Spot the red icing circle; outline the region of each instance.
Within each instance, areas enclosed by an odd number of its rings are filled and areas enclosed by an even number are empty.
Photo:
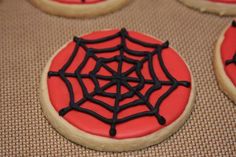
[[[208,0],[214,2],[223,3],[236,4],[236,0]]]
[[[104,1],[106,0],[85,0],[84,2],[81,0],[54,0],[54,1],[67,4],[92,4]]]
[[[225,64],[226,60],[231,60],[236,52],[236,27],[231,26],[231,27],[228,28],[225,33],[225,37],[222,43],[221,48],[221,52],[222,62],[224,66],[225,71],[227,75],[235,86],[236,86],[236,78],[235,74],[236,70],[236,66],[235,64],[231,64],[227,65]]]
[[[117,134],[114,138],[120,139],[140,137],[157,131],[169,125],[177,119],[184,111],[190,97],[191,87],[178,86],[162,103],[160,107],[160,113],[166,120],[166,124],[162,126],[157,121],[155,117],[151,116],[142,117],[122,123],[116,125]],[[110,137],[109,134],[110,125],[102,122],[90,115],[76,111],[69,111],[64,117],[64,119],[77,128],[91,134],[106,137]],[[189,69],[176,51],[171,48],[168,48],[163,50],[162,54],[165,65],[169,72],[173,76],[179,81],[186,81],[191,82],[191,77]],[[57,112],[58,111],[68,106],[69,102],[69,94],[64,82],[58,77],[50,77],[48,80],[48,90],[51,103]],[[67,61],[69,57],[70,57],[75,46],[75,42],[71,42],[63,48],[52,60],[49,71],[58,71]],[[82,105],[85,108],[90,109],[108,118],[112,118],[112,113],[96,104],[95,104],[88,101]],[[108,36],[117,33],[119,30],[110,30],[106,31],[98,31],[82,37],[84,39],[96,39]],[[81,47],[71,65],[66,71],[73,73],[76,68],[80,65],[85,55],[85,52]],[[118,118],[120,118],[140,112],[149,110],[143,104],[135,107],[130,108],[119,113]],[[128,31],[129,35],[134,38],[150,43],[161,44],[162,42],[153,38],[133,31]],[[102,43],[96,44],[87,44],[88,47],[99,49],[100,48],[108,48],[120,44],[121,38],[116,38],[116,39]],[[74,78],[69,78],[70,81],[73,86],[73,90],[75,94],[75,100],[77,101],[81,99],[83,94],[80,85]],[[153,64],[155,68],[154,70],[159,79],[165,81],[169,81],[160,67],[157,57],[153,57]],[[161,95],[168,90],[171,86],[162,86],[162,88],[152,93],[149,99],[150,103],[154,104]],[[127,45],[131,50],[150,51],[153,49],[134,44],[126,39]],[[82,72],[87,73],[93,69],[95,64],[95,61],[91,59],[88,62]],[[147,63],[143,65],[142,73],[146,80],[151,78],[148,68],[148,64]],[[91,80],[83,80],[90,93],[94,90],[94,86]],[[97,96],[96,99],[101,99],[112,106],[114,106],[114,99]],[[118,51],[113,53],[100,54],[99,57],[111,57],[118,53]],[[134,97],[126,99],[120,104],[129,102],[138,98],[136,95]],[[123,64],[122,71],[126,71],[133,65]],[[102,68],[98,74],[111,75]],[[145,85],[141,92],[145,92],[151,86]],[[119,66],[116,64],[112,64],[108,66],[116,69]],[[107,90],[113,92],[117,89],[113,86]],[[101,80],[100,84],[106,84],[107,82]],[[128,89],[122,88],[121,91],[124,92]]]

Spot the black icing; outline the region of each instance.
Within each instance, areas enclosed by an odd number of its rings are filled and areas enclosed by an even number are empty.
[[[232,24],[233,27],[236,27],[236,21],[233,21]]]
[[[226,60],[225,63],[227,65],[231,64],[235,64],[236,66],[236,51],[232,59]]]
[[[191,86],[190,82],[184,81],[179,81],[170,74],[164,63],[162,56],[163,49],[167,49],[169,45],[168,41],[162,44],[162,45],[144,42],[129,36],[129,34],[124,27],[117,33],[106,37],[93,40],[87,40],[82,38],[74,37],[74,41],[76,44],[72,54],[66,63],[59,71],[48,71],[48,77],[60,77],[68,88],[70,98],[70,102],[67,107],[60,110],[58,115],[63,116],[73,110],[85,113],[90,115],[105,123],[110,125],[110,129],[109,133],[111,137],[116,135],[116,125],[122,123],[141,117],[148,116],[155,116],[160,125],[164,125],[166,122],[165,118],[159,113],[160,104],[179,86],[189,87]],[[82,104],[87,101],[92,102],[108,110],[114,114],[111,120],[93,111],[82,107]],[[75,71],[74,73],[67,73],[66,70],[71,64],[78,52],[79,48],[85,49],[86,54],[82,62]],[[74,97],[74,93],[72,89],[72,85],[68,79],[69,76],[77,79],[83,91],[83,98],[75,103]],[[149,110],[131,115],[123,118],[118,118],[119,113],[124,110],[139,105],[146,105]],[[100,49],[89,48],[86,44],[96,44],[112,40],[120,37],[121,43],[115,47]],[[159,60],[160,66],[168,80],[169,81],[164,81],[160,80],[154,71],[153,62],[153,57],[155,57]],[[168,90],[158,98],[154,106],[149,101],[150,96],[153,92],[162,88],[162,86],[171,86]],[[155,49],[151,52],[132,50],[126,46],[127,40],[133,43],[149,48],[153,48]],[[89,58],[95,59],[96,63],[94,69],[88,74],[81,74],[81,72]],[[97,95],[113,98],[115,101],[114,107],[93,97]],[[83,82],[82,78],[88,78],[93,81],[95,88],[93,92],[89,93],[86,86]],[[149,71],[152,79],[146,79],[141,72],[144,62],[148,62]],[[119,51],[119,55],[109,58],[102,58],[97,56],[96,54],[113,52],[115,51]],[[135,94],[139,99],[120,106],[120,101],[134,96]],[[102,67],[111,73],[111,76],[105,76],[97,74],[101,67]],[[133,65],[129,70],[122,72],[122,64],[126,62]],[[116,62],[119,64],[117,71],[114,70],[107,65],[107,63]],[[152,85],[144,95],[140,91],[144,86],[146,84]],[[114,85],[116,86],[116,93],[111,93],[104,91]],[[111,81],[102,87],[101,87],[98,80],[99,79]],[[125,53],[129,55],[142,57],[141,60],[129,58]],[[128,92],[121,94],[121,85],[128,89]],[[138,77],[133,77],[127,76],[133,72],[135,72]],[[129,84],[129,82],[139,83],[134,87]]]

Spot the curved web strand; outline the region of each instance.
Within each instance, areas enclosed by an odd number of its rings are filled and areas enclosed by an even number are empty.
[[[73,41],[76,43],[73,51],[70,57],[62,68],[57,71],[48,71],[48,77],[60,77],[65,84],[69,93],[70,101],[67,107],[63,108],[59,111],[59,115],[63,116],[73,110],[87,114],[111,126],[108,134],[112,137],[117,135],[116,127],[118,124],[125,123],[128,121],[142,117],[150,116],[154,116],[159,124],[164,125],[166,122],[165,118],[159,113],[159,108],[164,100],[179,86],[190,87],[190,82],[176,80],[169,72],[164,63],[162,56],[162,50],[168,48],[168,41],[161,45],[157,44],[144,42],[129,35],[125,28],[122,28],[118,33],[101,38],[91,40],[75,37]],[[107,118],[90,109],[83,108],[82,105],[88,101],[92,102],[104,108],[112,113],[112,118]],[[71,64],[79,51],[79,48],[83,48],[86,53],[81,64],[77,68],[74,73],[70,73],[66,72],[67,69]],[[144,111],[121,118],[117,118],[120,112],[139,105],[145,105],[148,109],[148,111]],[[72,85],[69,80],[69,78],[76,78],[82,89],[83,98],[75,102],[73,88],[72,90]],[[90,48],[86,44],[97,44],[113,40],[119,38],[121,43],[113,47],[100,49]],[[161,68],[168,79],[168,81],[164,81],[159,79],[154,70],[153,57],[157,57],[160,63]],[[155,91],[161,89],[162,86],[169,86],[170,88],[158,98],[155,105],[152,105],[149,101],[150,95]],[[154,49],[152,52],[132,50],[127,47],[127,40],[135,44],[145,47]],[[81,71],[85,68],[87,61],[91,58],[96,61],[95,68],[88,73],[90,74],[82,74]],[[145,79],[141,71],[145,62],[148,62],[148,69],[152,79]],[[92,92],[88,92],[88,90],[82,79],[87,78],[91,79],[95,87]],[[108,104],[105,102],[94,98],[96,95],[106,97],[113,98],[115,101],[113,105]],[[120,51],[118,55],[108,58],[99,57],[95,54],[106,53],[111,53],[116,51]],[[120,105],[121,101],[127,98],[131,98],[136,95],[139,99],[133,101],[125,104]],[[105,68],[112,75],[110,76],[103,75],[98,73],[101,68]],[[122,72],[123,63],[133,64],[131,68],[124,72]],[[118,69],[115,70],[106,65],[113,62],[118,62]],[[152,85],[151,86],[144,95],[140,92],[146,84]],[[107,92],[106,89],[116,85],[116,89],[115,93]],[[136,57],[142,57],[142,60],[136,60],[123,54],[127,54]],[[99,84],[99,79],[108,81],[108,83],[102,86]],[[125,93],[120,92],[122,86],[129,90]],[[137,73],[137,77],[128,76],[133,72]],[[133,87],[129,84],[133,82],[138,84]]]

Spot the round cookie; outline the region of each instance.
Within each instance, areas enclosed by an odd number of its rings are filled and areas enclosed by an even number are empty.
[[[179,0],[179,1],[192,8],[198,9],[202,12],[206,12],[215,13],[221,15],[232,15],[232,16],[236,15],[236,0]]]
[[[231,25],[226,28],[220,36],[217,42],[216,47],[214,59],[214,68],[217,78],[219,85],[224,92],[236,103],[236,74],[235,76],[236,68],[236,23],[234,20]]]
[[[40,96],[43,110],[47,118],[56,130],[71,141],[93,149],[104,151],[127,151],[141,149],[159,143],[177,131],[185,122],[189,117],[193,104],[195,92],[193,78],[188,66],[173,48],[169,47],[169,42],[163,42],[147,35],[132,31],[128,31],[124,28],[120,30],[107,30],[99,31],[80,37],[75,37],[55,53],[46,65],[41,78]]]
[[[106,14],[112,12],[113,12],[121,8],[125,5],[132,0],[30,0],[31,3],[43,11],[53,15],[68,17],[93,17]]]

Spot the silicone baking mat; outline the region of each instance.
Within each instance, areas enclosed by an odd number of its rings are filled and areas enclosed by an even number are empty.
[[[219,90],[215,76],[213,72],[212,61],[214,45],[221,31],[228,23],[232,21],[233,17],[221,17],[211,14],[204,14],[186,7],[175,0],[135,0],[128,6],[112,14],[92,19],[70,19],[59,17],[51,16],[42,12],[34,7],[28,2],[24,0],[0,0],[0,108],[0,156],[62,156],[97,157],[101,156],[108,157],[126,156],[124,157],[167,156],[236,156],[236,106]],[[120,28],[122,27],[153,35],[163,40],[169,40],[172,47],[176,48],[189,65],[193,73],[197,87],[197,91],[195,107],[190,118],[184,126],[175,134],[160,144],[138,151],[118,153],[102,152],[91,150],[71,142],[66,139],[54,130],[43,115],[40,105],[39,98],[39,82],[42,71],[47,61],[54,52],[75,35],[81,35],[92,31],[109,28]]]

